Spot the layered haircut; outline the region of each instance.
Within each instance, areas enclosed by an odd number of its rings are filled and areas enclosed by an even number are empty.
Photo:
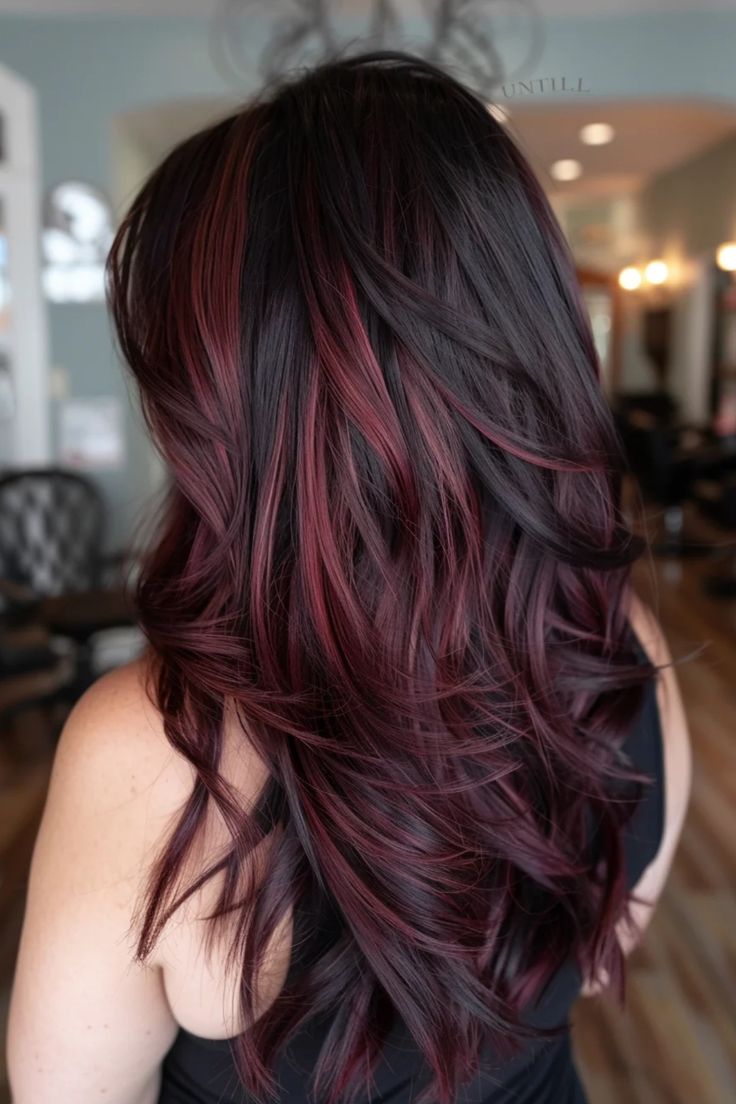
[[[119,229],[109,259],[109,296],[120,347],[140,389],[146,421],[171,474],[164,516],[136,587],[140,619],[156,661],[151,689],[172,745],[193,765],[197,781],[146,886],[137,953],[144,961],[168,920],[189,894],[219,873],[222,887],[208,931],[236,917],[229,961],[239,972],[244,1031],[234,1042],[240,1076],[255,1096],[274,1096],[273,1057],[307,1016],[331,1011],[313,1081],[316,1099],[327,1104],[357,1098],[394,1015],[401,1016],[434,1074],[424,1097],[446,1104],[475,1069],[484,1043],[510,1055],[536,1032],[523,1013],[570,958],[587,977],[606,969],[623,996],[624,962],[614,927],[629,909],[621,834],[646,783],[621,751],[656,669],[638,660],[628,622],[631,565],[643,550],[621,511],[622,458],[570,252],[543,191],[523,155],[480,98],[437,67],[403,53],[379,52],[331,61],[271,88],[231,116],[179,144],[147,180]],[[256,1020],[253,979],[264,949],[288,909],[316,889],[342,919],[341,935]],[[220,771],[227,707],[270,772],[257,809],[249,809]],[[184,886],[181,874],[213,806],[227,825],[230,841],[221,858]],[[270,838],[257,879],[251,853]]]

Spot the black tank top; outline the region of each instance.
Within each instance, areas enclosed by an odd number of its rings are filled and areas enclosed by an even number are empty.
[[[501,1064],[484,1062],[477,1075],[458,1095],[456,1104],[586,1104],[586,1098],[575,1067],[569,1031],[552,1039],[532,1040],[519,1055]],[[643,706],[624,747],[634,766],[655,779],[645,792],[625,830],[624,847],[628,888],[632,888],[658,851],[665,827],[663,748],[655,680],[647,685]],[[252,1104],[253,1099],[241,1086],[232,1057],[229,1039],[207,1040],[181,1029],[163,1062],[159,1104]],[[376,1069],[373,1096],[364,1104],[411,1104],[427,1081],[427,1064],[398,1016]],[[285,1048],[274,1073],[281,1088],[278,1104],[316,1104],[308,1094],[308,1081],[324,1038],[325,1021],[316,1015],[306,1021]],[[556,974],[527,1019],[541,1027],[556,1027],[568,1021],[571,1009],[580,992],[581,978],[577,965],[571,960]],[[292,982],[307,956],[312,962],[321,945],[329,947],[339,930],[339,919],[330,909],[321,915],[319,924],[309,923],[311,937],[307,937],[306,913],[295,908],[293,920],[292,955],[285,984]],[[635,647],[642,662],[647,658],[635,636]]]

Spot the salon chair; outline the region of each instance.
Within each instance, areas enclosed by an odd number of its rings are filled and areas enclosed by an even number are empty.
[[[736,599],[736,465],[729,459],[719,473],[710,472],[710,478],[698,478],[693,485],[693,498],[701,512],[711,521],[731,537],[717,549],[718,566],[703,579],[704,591],[713,598]]]
[[[688,536],[685,530],[683,507],[691,496],[693,479],[698,472],[699,455],[708,439],[707,431],[691,425],[679,423],[666,425],[656,423],[641,426],[631,470],[638,480],[646,497],[663,507],[664,538],[652,547],[655,554],[668,557],[682,557],[708,554],[712,550],[707,543]]]
[[[80,693],[105,668],[99,657],[107,634],[114,629],[118,639],[127,632],[129,639],[128,653],[131,658],[142,640],[124,583],[124,571],[135,565],[122,554],[104,555],[102,549],[106,520],[103,500],[94,483],[83,475],[55,467],[11,472],[0,477],[0,576],[5,586],[24,591],[5,612],[18,624],[42,624],[54,638],[70,640],[76,647],[78,676],[75,685]],[[122,654],[118,641],[117,654]]]

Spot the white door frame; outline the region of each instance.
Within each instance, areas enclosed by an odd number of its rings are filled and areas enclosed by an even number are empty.
[[[0,109],[3,119],[5,157],[0,166],[0,195],[8,244],[8,264],[12,299],[11,309],[10,357],[15,396],[15,413],[10,422],[1,423],[0,432],[10,427],[11,439],[1,451],[14,467],[42,466],[51,462],[48,343],[46,310],[41,281],[40,234],[41,198],[37,98],[33,87],[4,66],[0,64]]]

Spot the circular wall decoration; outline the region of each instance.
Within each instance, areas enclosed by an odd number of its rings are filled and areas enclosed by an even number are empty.
[[[66,181],[56,185],[48,192],[44,206],[42,240],[44,290],[48,299],[54,302],[99,302],[105,299],[104,263],[114,234],[111,208],[106,196],[96,187],[80,181]]]

